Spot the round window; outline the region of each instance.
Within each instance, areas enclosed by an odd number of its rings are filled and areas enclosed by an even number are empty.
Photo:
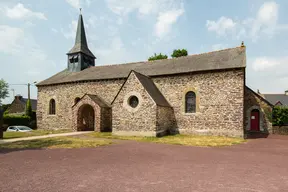
[[[138,106],[139,102],[138,98],[136,96],[132,96],[130,97],[128,102],[131,107],[136,108]]]

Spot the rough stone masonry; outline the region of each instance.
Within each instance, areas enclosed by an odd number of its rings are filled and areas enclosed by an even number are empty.
[[[88,47],[82,15],[80,14],[78,24],[75,45],[67,54],[67,68],[51,77],[37,84],[38,90],[37,119],[39,129],[64,129],[79,130],[110,131],[114,134],[123,135],[135,135],[158,136],[176,132],[188,134],[207,134],[243,137],[245,131],[257,131],[262,132],[269,131],[271,124],[264,114],[263,107],[272,107],[264,98],[247,88],[245,83],[246,63],[246,49],[243,44],[238,47],[205,53],[170,59],[111,65],[95,66],[95,57]],[[251,114],[259,113],[260,118]]]

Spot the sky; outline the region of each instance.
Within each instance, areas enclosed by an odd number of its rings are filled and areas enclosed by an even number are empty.
[[[27,98],[28,92],[25,84],[42,81],[67,67],[67,53],[74,45],[79,10],[81,6],[85,25],[89,48],[97,58],[96,65],[116,64],[139,61],[144,61],[155,53],[161,53],[170,56],[174,49],[187,49],[188,54],[195,54],[240,46],[243,40],[246,47],[247,60],[246,75],[246,85],[255,90],[259,89],[261,93],[284,93],[288,88],[288,15],[286,10],[288,6],[288,1],[282,0],[275,1],[249,0],[234,1],[220,0],[215,1],[205,0],[88,0],[0,0],[0,58],[1,62],[0,77],[9,83],[9,97],[3,100],[2,103],[11,103],[14,95],[19,94]],[[37,98],[37,87],[31,85],[31,98]]]

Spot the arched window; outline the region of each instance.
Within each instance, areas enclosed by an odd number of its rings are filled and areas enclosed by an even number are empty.
[[[190,91],[186,93],[185,98],[185,112],[188,113],[195,113],[196,111],[196,94],[192,91]]]
[[[74,104],[77,104],[80,100],[79,96],[78,98],[77,96],[74,101]]]
[[[56,114],[56,107],[55,100],[53,99],[51,99],[49,103],[49,114]]]

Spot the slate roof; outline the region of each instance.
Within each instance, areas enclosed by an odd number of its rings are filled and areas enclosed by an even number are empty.
[[[288,106],[288,95],[282,94],[263,94],[264,98],[274,105],[277,105],[275,104],[279,101],[283,104],[281,105]]]
[[[110,108],[111,106],[105,102],[102,98],[96,95],[89,94],[86,94],[82,96],[80,100],[86,96],[87,95],[87,96],[101,107],[106,108]],[[78,104],[76,102],[72,107],[72,108]]]
[[[93,80],[102,80],[123,78],[127,77],[131,70],[134,70],[140,73],[151,77],[154,76],[168,75],[203,71],[218,70],[227,69],[242,68],[246,67],[246,51],[245,47],[237,47],[233,48],[210,52],[201,54],[191,55],[184,57],[152,61],[139,62],[133,63],[110,65],[106,65],[91,67],[79,72],[68,72],[66,69],[51,77],[37,84],[37,86],[49,85],[75,82]]]
[[[247,90],[248,89],[249,90],[256,96],[261,100],[267,104],[272,107],[274,106],[271,102],[270,104],[270,100],[269,102],[268,100],[264,98],[262,94],[259,94],[257,93],[247,86],[245,86]]]
[[[136,76],[140,82],[143,86],[154,101],[157,105],[167,107],[171,107],[170,105],[158,88],[156,86],[151,78],[139,73],[135,71],[133,71]]]
[[[78,25],[76,34],[76,38],[74,47],[67,53],[69,55],[74,53],[78,53],[81,52],[85,54],[94,58],[96,58],[93,53],[89,50],[86,37],[84,25],[82,14],[80,14],[79,17],[78,21]]]
[[[11,106],[6,110],[10,112],[8,113],[20,113],[25,112],[26,104],[26,103],[28,99],[26,98],[22,98],[21,96],[21,99],[19,99],[15,98],[11,104]],[[36,111],[37,109],[37,100],[33,99],[30,99],[32,108],[32,111]]]
[[[96,95],[88,94],[86,95],[88,96],[96,103],[101,107],[107,108],[112,107],[106,103],[103,99]]]

